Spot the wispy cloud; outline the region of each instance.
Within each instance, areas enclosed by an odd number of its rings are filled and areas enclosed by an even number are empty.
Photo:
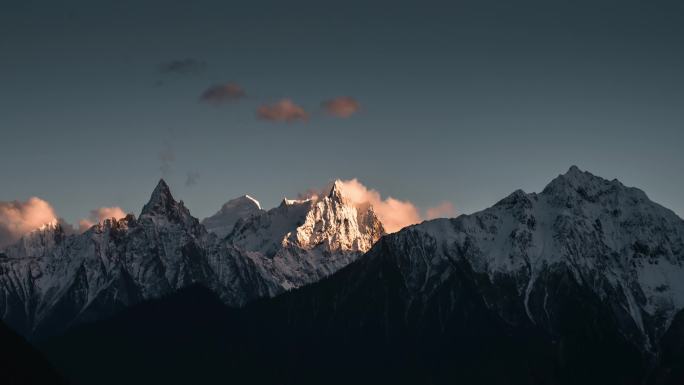
[[[171,146],[168,142],[166,142],[163,149],[158,153],[158,158],[161,163],[159,169],[161,172],[163,177],[168,177],[171,172],[173,162],[175,162],[176,158],[175,152]]]
[[[160,72],[168,74],[188,75],[193,74],[201,73],[206,69],[207,65],[205,61],[189,58],[173,60],[160,64],[159,68]]]
[[[445,201],[436,206],[431,207],[426,210],[425,219],[431,220],[431,219],[452,217],[456,216],[456,210],[452,203],[447,201]]]
[[[200,97],[201,101],[212,104],[219,104],[227,102],[234,102],[247,96],[243,87],[235,83],[227,83],[225,84],[220,84],[211,86],[202,93]]]
[[[273,104],[260,106],[257,110],[257,117],[266,120],[280,122],[286,122],[307,121],[310,115],[301,107],[297,105],[290,99],[282,99]]]
[[[192,171],[187,173],[187,175],[185,185],[188,187],[195,186],[198,182],[200,177],[200,173],[195,171]]]
[[[325,111],[328,115],[341,118],[347,118],[358,112],[360,109],[360,103],[355,99],[349,96],[342,96],[327,100],[321,103],[321,106]]]

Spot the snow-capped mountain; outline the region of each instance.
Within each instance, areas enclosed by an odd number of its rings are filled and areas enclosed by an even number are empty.
[[[386,239],[385,245],[396,258],[410,295],[429,298],[465,264],[476,274],[483,274],[492,290],[483,293],[491,307],[512,323],[521,322],[520,317],[555,334],[556,305],[552,306],[558,293],[548,288],[555,278],[565,277],[572,280],[609,308],[621,334],[645,351],[653,351],[677,313],[684,308],[684,221],[671,211],[649,200],[645,193],[639,189],[626,187],[616,180],[609,181],[572,167],[567,173],[556,178],[540,194],[517,191],[490,208],[478,213],[453,219],[441,219],[414,226]]]
[[[549,183],[541,193],[515,192],[489,208],[475,214],[425,222],[383,237],[365,255],[327,279],[245,309],[237,327],[254,355],[237,358],[246,367],[287,355],[295,358],[277,366],[271,379],[266,373],[263,383],[277,383],[283,376],[297,379],[296,383],[352,383],[358,378],[340,373],[363,373],[366,383],[447,383],[602,384],[682,383],[684,372],[684,221],[671,211],[649,200],[643,191],[572,168]],[[339,373],[334,382],[325,377],[330,372]]]
[[[284,199],[279,206],[262,214],[238,221],[233,231],[226,239],[227,244],[241,255],[251,259],[275,278],[280,286],[285,289],[296,288],[316,281],[336,271],[357,259],[385,234],[383,226],[374,213],[371,206],[358,207],[343,197],[341,182],[336,180],[327,196],[301,200],[292,200]]]
[[[59,225],[51,225],[27,235],[17,244],[7,249],[0,262],[0,315],[8,325],[26,335],[37,337],[57,333],[74,324],[106,317],[123,308],[147,299],[157,298],[189,285],[199,283],[214,290],[227,305],[240,306],[253,299],[275,295],[291,288],[298,287],[332,273],[359,257],[382,235],[382,227],[369,209],[359,213],[340,199],[328,197],[316,203],[302,204],[299,211],[278,208],[239,221],[242,231],[237,239],[221,239],[209,233],[181,202],[175,201],[167,184],[161,180],[137,220],[132,214],[121,220],[106,220],[79,235],[66,235]],[[257,244],[272,244],[274,231],[283,231],[280,247],[274,254],[262,253],[242,243],[247,237],[247,228],[253,228],[259,237],[269,235],[262,240],[248,239]],[[257,225],[278,217],[273,222],[283,227],[259,229]],[[303,223],[309,227],[299,229]]]
[[[246,219],[252,216],[264,213],[258,201],[248,195],[243,196],[233,199],[224,204],[218,212],[211,216],[201,221],[202,225],[211,233],[216,234],[219,238],[223,238],[231,232],[239,219]]]
[[[110,219],[94,226],[82,234],[64,237],[56,229],[50,229],[52,235],[46,236],[40,232],[30,234],[17,245],[7,250],[7,257],[0,262],[0,313],[7,324],[26,335],[43,335],[62,330],[71,324],[105,317],[122,308],[145,299],[155,298],[192,283],[211,281],[212,272],[207,263],[206,252],[210,239],[208,234],[182,203],[174,201],[166,184],[162,180],[154,191],[150,200],[143,209],[139,220],[130,215],[120,220]]]
[[[161,362],[195,362],[175,375],[206,373],[214,379],[262,384],[428,384],[660,384],[681,384],[684,379],[684,320],[682,283],[684,279],[684,221],[668,210],[650,201],[642,191],[583,172],[574,167],[551,182],[540,194],[516,191],[490,208],[474,214],[425,222],[383,237],[363,256],[326,279],[234,311],[222,308],[208,291],[197,287],[128,311],[94,329],[84,328],[61,341],[51,355],[74,354],[66,365],[75,369],[87,361],[90,374],[83,377],[85,384],[106,370],[99,356],[128,357],[142,345]],[[251,219],[237,227],[232,247],[248,248],[253,261],[287,259],[289,248],[298,245],[297,254],[313,240],[329,244],[350,245],[330,238],[325,225],[354,217],[325,207],[336,200],[333,193],[324,201],[289,201],[258,219]],[[168,333],[148,337],[158,324],[188,310],[194,317],[177,321]],[[176,341],[185,345],[170,352],[145,341],[165,340],[183,332]],[[195,343],[215,362],[230,363],[230,369],[193,360]],[[201,334],[190,329],[195,317],[214,320]],[[127,339],[102,346],[100,338],[114,330]],[[301,221],[294,232],[282,212],[299,212]],[[307,223],[319,223],[320,235],[313,236]]]

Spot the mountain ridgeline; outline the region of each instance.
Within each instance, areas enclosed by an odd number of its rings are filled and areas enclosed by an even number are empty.
[[[371,208],[358,209],[341,196],[337,183],[328,195],[319,199],[299,200],[284,200],[280,206],[269,211],[237,209],[231,216],[224,206],[219,214],[232,223],[220,224],[220,217],[211,218],[219,231],[225,233],[227,227],[233,226],[228,237],[220,237],[210,232],[192,215],[182,202],[175,201],[167,184],[162,180],[155,188],[148,203],[143,208],[139,218],[130,215],[120,220],[106,220],[79,235],[67,235],[59,225],[47,227],[28,234],[20,242],[6,250],[0,261],[0,312],[3,321],[13,329],[34,340],[58,334],[78,324],[106,318],[131,305],[170,294],[189,285],[200,284],[213,290],[227,306],[241,306],[254,299],[273,296],[287,290],[317,281],[353,261],[369,249],[385,232]]]
[[[234,222],[224,238],[210,233],[159,185],[140,217],[96,226],[81,237],[61,237],[47,248],[21,246],[42,253],[29,259],[10,247],[1,265],[5,301],[0,306],[12,326],[29,324],[33,333],[40,332],[47,313],[45,304],[80,303],[80,310],[65,319],[57,336],[40,344],[54,364],[76,384],[155,383],[351,384],[679,384],[684,382],[684,221],[671,211],[649,200],[642,191],[573,168],[556,178],[540,193],[515,192],[489,208],[471,215],[428,221],[386,236],[372,209],[349,206],[337,184],[324,199],[287,201],[267,212],[254,212]],[[51,283],[70,276],[69,284],[45,284],[48,275]],[[30,299],[7,300],[31,292]]]

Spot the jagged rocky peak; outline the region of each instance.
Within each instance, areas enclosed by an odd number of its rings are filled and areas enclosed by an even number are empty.
[[[224,204],[218,212],[202,221],[202,223],[208,231],[215,234],[221,238],[227,236],[233,229],[238,220],[242,219],[246,219],[250,217],[264,212],[261,207],[258,201],[249,195],[244,195],[233,199]]]
[[[129,213],[123,218],[118,219],[114,218],[106,218],[101,222],[96,224],[87,231],[94,231],[92,232],[100,233],[104,231],[126,231],[130,227],[136,225],[136,220],[135,215]]]
[[[175,210],[178,204],[174,199],[167,183],[161,178],[152,193],[149,202],[142,208],[141,216],[147,215],[164,214]]]
[[[337,179],[332,184],[330,191],[328,195],[328,198],[336,200],[340,202],[341,204],[344,199],[344,195],[343,191],[344,191],[343,183],[341,180]]]
[[[343,183],[338,180],[332,184],[328,193],[306,199],[291,200],[285,198],[278,207],[249,218],[238,221],[232,234],[228,236],[232,244],[241,249],[262,252],[268,255],[274,255],[283,247],[293,247],[305,250],[321,249],[327,252],[365,252],[386,232],[369,204],[356,205],[345,195]]]
[[[147,204],[145,204],[141,212],[140,219],[155,217],[161,217],[175,221],[188,222],[194,222],[196,220],[190,213],[182,201],[176,201],[173,197],[167,183],[162,179],[160,179],[151,196]]]
[[[337,179],[332,185],[329,193],[325,198],[316,200],[307,214],[303,224],[296,229],[294,240],[300,247],[311,248],[322,246],[329,250],[361,251],[365,253],[385,232],[383,227],[370,205],[356,205],[345,196],[343,183]]]

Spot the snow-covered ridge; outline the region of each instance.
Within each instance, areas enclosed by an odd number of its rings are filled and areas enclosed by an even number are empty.
[[[209,232],[216,234],[219,238],[223,238],[231,232],[239,219],[245,219],[263,212],[262,208],[257,200],[248,195],[243,196],[233,199],[224,204],[216,214],[202,220],[202,223]]]
[[[212,235],[184,206],[173,198],[167,184],[160,181],[138,219],[132,215],[120,220],[106,220],[80,235],[67,235],[56,225],[32,233],[10,248],[0,260],[0,317],[16,330],[28,335],[44,335],[60,331],[75,323],[101,318],[145,299],[156,298],[196,282],[214,290],[229,305],[240,306],[255,299],[270,296],[317,281],[364,256],[385,231],[371,208],[352,205],[335,183],[327,195],[308,200],[285,200],[277,207],[265,212],[247,196],[227,203],[216,216],[217,223],[238,217],[226,237]],[[515,192],[488,209],[475,214],[426,222],[385,237],[381,250],[397,260],[408,292],[418,299],[430,296],[464,263],[488,279],[493,287],[515,287],[501,297],[486,298],[494,309],[504,302],[519,306],[525,318],[552,331],[554,292],[547,290],[547,283],[566,270],[575,281],[608,305],[620,324],[620,331],[650,352],[678,312],[684,308],[684,221],[669,210],[649,200],[641,190],[596,177],[575,167],[551,181],[541,193]]]
[[[407,286],[423,297],[437,290],[453,271],[456,262],[466,262],[475,272],[485,274],[493,285],[516,282],[517,292],[505,302],[512,301],[523,306],[526,316],[535,324],[552,324],[547,306],[553,299],[553,293],[546,291],[545,282],[564,271],[569,271],[577,282],[606,304],[620,321],[621,332],[647,351],[652,351],[676,314],[684,308],[684,221],[671,211],[649,200],[644,192],[636,188],[626,187],[616,180],[609,181],[573,167],[566,173],[557,177],[540,193],[527,194],[519,189],[490,208],[474,214],[425,222],[388,237],[388,242],[400,260]]]
[[[382,225],[370,206],[362,208],[357,207],[343,196],[339,183],[334,183],[328,195],[322,198],[317,197],[303,200],[292,200],[284,199],[281,205],[273,209],[237,222],[232,233],[226,239],[229,246],[252,260],[262,268],[271,272],[281,286],[288,289],[317,281],[354,261],[370,248],[385,233]]]
[[[5,253],[8,257],[20,257],[24,256],[41,257],[45,256],[53,249],[59,246],[70,233],[64,226],[56,221],[48,223],[22,237],[18,242],[6,248]]]
[[[15,330],[30,336],[43,336],[59,332],[73,324],[106,317],[120,309],[146,299],[156,298],[191,284],[200,283],[212,289],[229,305],[239,306],[257,298],[275,295],[289,289],[313,282],[336,271],[357,259],[383,234],[382,226],[370,209],[360,211],[333,196],[320,200],[285,202],[275,209],[264,212],[253,198],[244,196],[228,202],[215,216],[205,221],[217,234],[230,228],[228,237],[218,237],[211,233],[192,215],[182,202],[174,199],[168,185],[161,179],[138,218],[131,215],[119,220],[106,220],[81,234],[69,235],[57,224],[33,232],[8,249],[0,261],[0,317]],[[235,219],[235,231],[230,224]]]

